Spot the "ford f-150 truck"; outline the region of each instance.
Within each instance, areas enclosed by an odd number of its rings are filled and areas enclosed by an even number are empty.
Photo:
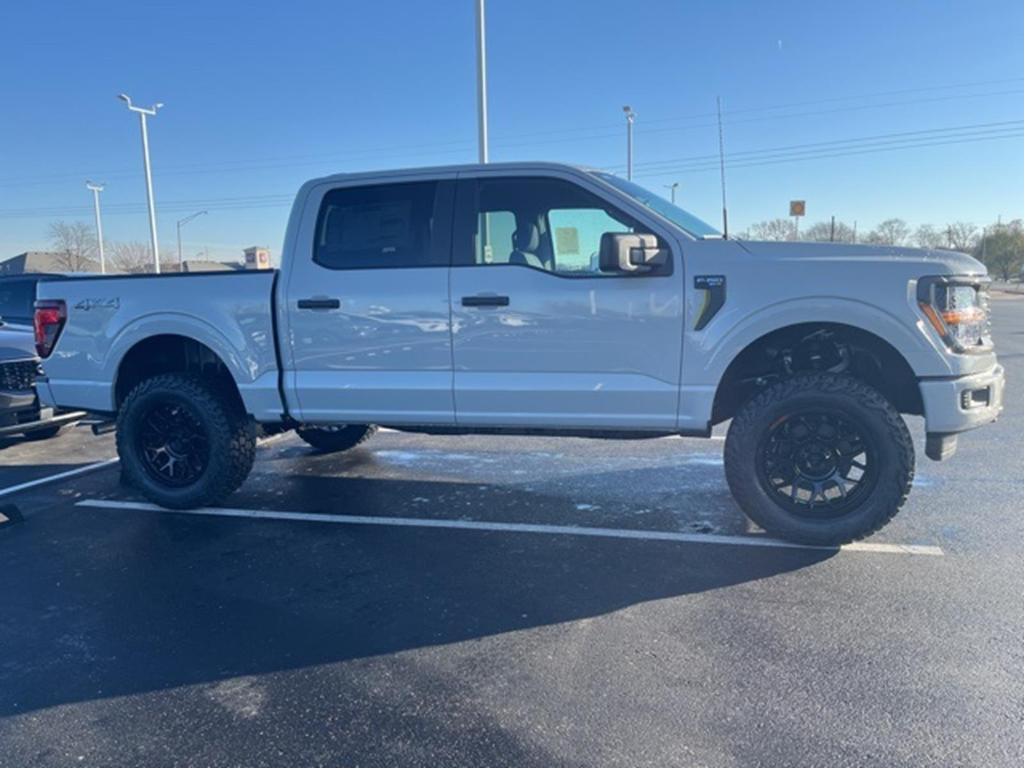
[[[1004,376],[990,341],[984,265],[961,253],[866,245],[748,242],[726,238],[692,215],[632,183],[606,173],[554,164],[516,163],[341,175],[309,181],[299,191],[288,223],[279,272],[84,278],[40,284],[34,328],[46,375],[38,384],[45,402],[115,418],[124,476],[152,501],[173,509],[220,503],[244,481],[254,461],[256,425],[291,429],[319,451],[344,451],[366,440],[379,425],[427,433],[539,434],[619,438],[710,435],[713,426],[731,419],[725,446],[725,475],[739,507],[767,532],[802,542],[833,544],[868,535],[886,524],[906,501],[915,469],[915,447],[901,413],[924,416],[927,456],[942,460],[954,452],[958,434],[993,421],[1001,411]]]

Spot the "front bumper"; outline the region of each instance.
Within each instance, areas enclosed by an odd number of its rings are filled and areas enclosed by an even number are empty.
[[[1005,382],[1005,373],[1002,366],[996,365],[987,371],[966,376],[946,379],[927,379],[920,382],[928,440],[925,450],[930,459],[941,460],[950,457],[956,450],[956,435],[995,421],[1003,409]]]

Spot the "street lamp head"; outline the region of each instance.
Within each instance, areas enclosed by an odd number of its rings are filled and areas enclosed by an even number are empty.
[[[127,94],[121,93],[118,94],[118,98],[126,103],[130,107],[132,104],[131,98]]]
[[[164,103],[156,103],[152,108],[154,112],[159,109],[164,107]]]
[[[103,183],[95,183],[91,181],[87,180],[86,183],[86,188],[92,191],[100,192],[104,190],[105,186]]]

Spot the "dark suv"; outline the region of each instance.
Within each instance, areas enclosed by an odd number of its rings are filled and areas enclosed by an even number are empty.
[[[39,372],[39,361],[35,349],[33,326],[34,301],[38,282],[47,279],[48,275],[20,275],[13,277],[0,277],[0,439],[19,434],[29,439],[45,439],[55,436],[65,424],[83,417],[81,412],[55,412],[52,408],[41,408],[34,387],[35,379]]]

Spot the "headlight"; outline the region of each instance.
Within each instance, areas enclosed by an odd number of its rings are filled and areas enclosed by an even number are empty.
[[[935,276],[923,278],[918,282],[918,302],[925,316],[954,353],[969,353],[988,351],[991,347],[990,329],[987,292],[988,278]]]

